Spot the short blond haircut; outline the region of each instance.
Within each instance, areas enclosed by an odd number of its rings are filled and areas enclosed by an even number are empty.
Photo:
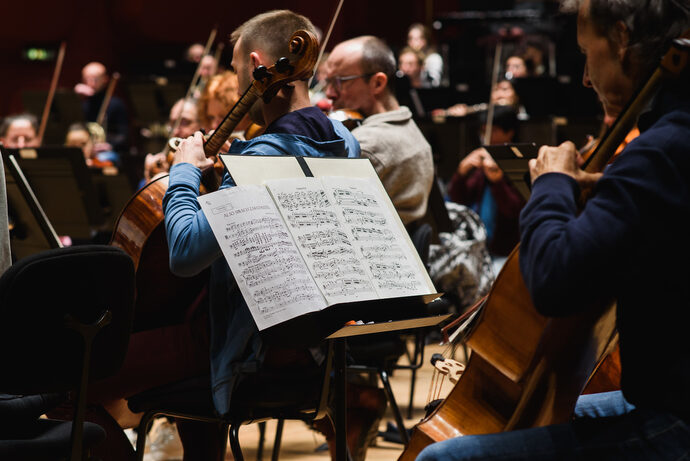
[[[316,36],[316,30],[310,19],[289,10],[273,10],[258,15],[250,19],[241,25],[231,33],[230,38],[231,46],[235,46],[240,38],[242,38],[242,52],[248,52],[259,49],[266,53],[270,59],[276,60],[289,54],[289,41],[296,30],[305,29]]]

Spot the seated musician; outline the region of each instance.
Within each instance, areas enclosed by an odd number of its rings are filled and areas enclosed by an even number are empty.
[[[119,155],[107,148],[108,143],[94,143],[93,137],[87,126],[82,123],[73,123],[68,129],[65,139],[64,145],[68,147],[77,147],[82,149],[86,164],[90,167],[99,168],[119,165],[120,160]]]
[[[39,147],[38,130],[38,122],[36,117],[32,114],[24,114],[13,115],[5,117],[0,127],[0,142],[7,148]]]
[[[83,98],[82,105],[85,121],[90,122],[97,122],[98,116],[106,97],[107,89],[110,79],[106,68],[101,62],[90,62],[82,68],[82,77],[81,82],[76,84],[74,88],[75,93]],[[125,155],[129,145],[129,117],[125,102],[117,96],[112,95],[107,103],[103,124],[106,134],[106,142],[110,144],[109,149],[121,155]]]
[[[217,128],[221,123],[225,117],[239,99],[239,83],[236,73],[229,71],[225,71],[211,77],[205,86],[197,102],[197,109],[198,117],[201,127],[208,133]],[[245,134],[251,123],[250,118],[246,114],[235,129],[231,137],[245,140]]]
[[[478,213],[486,228],[488,246],[495,263],[505,259],[519,241],[518,219],[520,211],[524,205],[524,200],[517,191],[504,176],[503,172],[485,148],[480,147],[467,154],[459,164],[457,169],[447,186],[448,196],[452,201],[471,207]],[[514,142],[518,129],[517,114],[511,106],[500,105],[495,107],[489,144],[498,144]],[[481,124],[480,137],[487,128],[486,123],[487,113],[483,112],[480,116]],[[495,264],[496,268],[500,268],[500,264]]]
[[[185,138],[190,136],[201,127],[198,115],[197,104],[193,99],[186,100],[183,97],[175,102],[171,108],[169,114],[169,118],[167,126],[171,137],[176,137]],[[160,176],[169,172],[170,166],[167,159],[168,150],[166,145],[163,151],[155,154],[150,153],[146,155],[144,162],[144,176],[139,185],[140,188]]]
[[[638,126],[641,132],[601,174],[587,173],[578,167],[579,159],[573,144],[568,141],[557,147],[541,147],[538,159],[531,161],[532,194],[520,217],[521,237],[520,268],[535,306],[543,315],[561,317],[583,311],[600,298],[615,298],[621,362],[621,391],[580,395],[572,419],[562,424],[489,435],[469,435],[433,444],[422,451],[417,460],[540,459],[636,459],[679,460],[690,454],[690,357],[687,353],[685,306],[690,295],[686,270],[678,270],[675,262],[690,255],[690,244],[684,226],[677,224],[690,219],[690,167],[687,147],[690,143],[690,95],[686,76],[663,84],[648,110],[639,115]],[[690,4],[686,1],[663,1],[641,4],[635,1],[569,0],[565,6],[578,12],[578,43],[586,57],[583,84],[596,90],[608,116],[618,117],[673,40],[690,28]],[[577,203],[582,189],[593,186],[589,199],[580,211]]]
[[[404,224],[407,225],[424,216],[434,174],[431,147],[413,120],[411,111],[406,106],[400,106],[394,92],[396,65],[394,54],[381,39],[371,36],[361,36],[341,43],[334,47],[327,61],[326,96],[332,100],[334,109],[349,109],[361,113],[365,120],[351,132],[361,145],[362,155],[370,159]]]
[[[227,414],[232,397],[231,392],[238,378],[235,370],[244,362],[263,362],[264,366],[308,366],[316,364],[307,350],[277,350],[263,347],[255,324],[197,200],[202,170],[211,167],[214,162],[204,156],[201,133],[197,132],[194,136],[183,140],[176,151],[170,173],[169,186],[163,201],[171,270],[180,276],[191,276],[211,267],[211,277],[209,287],[211,338],[211,374],[214,402],[219,414]],[[248,155],[294,155],[320,157],[359,157],[359,145],[349,131],[339,122],[331,120],[310,103],[307,81],[295,81],[281,89],[267,104],[259,100],[249,111],[252,121],[266,127],[263,134],[248,141],[234,140],[229,152]],[[237,73],[240,91],[244,92],[251,83],[253,70],[261,65],[270,67],[280,58],[288,55],[288,42],[294,32],[303,28],[314,33],[314,27],[309,19],[287,10],[277,10],[258,15],[244,23],[232,33],[233,54],[232,65]],[[221,189],[233,186],[231,178],[226,174]]]

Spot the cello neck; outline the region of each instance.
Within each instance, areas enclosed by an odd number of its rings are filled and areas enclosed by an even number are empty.
[[[259,95],[254,85],[250,85],[249,87],[236,103],[231,110],[225,117],[221,123],[207,140],[204,145],[204,152],[207,157],[214,156],[219,152],[223,145],[230,137],[239,123],[259,97]]]
[[[618,147],[625,139],[627,135],[634,127],[640,114],[644,111],[661,86],[663,82],[679,76],[684,71],[688,58],[688,50],[690,46],[690,40],[686,38],[673,40],[672,45],[663,58],[660,64],[633,97],[600,142],[584,164],[583,169],[590,173],[603,171],[611,158],[615,154]]]

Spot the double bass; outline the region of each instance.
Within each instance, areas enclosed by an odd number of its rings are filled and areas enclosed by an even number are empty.
[[[136,313],[135,330],[144,329],[159,322],[159,312],[183,312],[196,299],[208,280],[208,274],[203,272],[194,277],[184,278],[173,275],[169,270],[168,246],[165,235],[162,200],[168,186],[168,175],[163,175],[146,185],[130,199],[117,220],[110,244],[121,248],[131,256],[135,265],[137,281]],[[215,156],[233,132],[238,123],[260,97],[267,103],[285,86],[293,81],[306,79],[310,77],[317,55],[318,41],[313,34],[305,30],[297,30],[289,41],[289,56],[280,58],[272,67],[259,66],[254,71],[254,80],[213,133],[204,143],[204,151],[207,157]],[[207,186],[205,190],[214,190]]]
[[[475,306],[479,311],[466,338],[467,344],[472,351],[466,368],[445,400],[415,427],[409,443],[398,460],[414,460],[422,449],[432,443],[463,435],[494,433],[566,422],[572,414],[576,402],[596,368],[616,346],[615,303],[610,299],[600,299],[581,314],[565,318],[547,318],[537,313],[520,272],[518,245],[509,256],[488,295]],[[618,147],[633,127],[639,115],[665,80],[678,77],[684,69],[688,59],[678,39],[664,57],[660,65],[632,99],[583,166],[590,173],[602,171]]]

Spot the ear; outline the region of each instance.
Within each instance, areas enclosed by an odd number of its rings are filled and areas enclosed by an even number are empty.
[[[263,65],[263,61],[264,61],[259,53],[255,51],[254,51],[249,54],[250,59],[250,62],[252,66],[252,68],[256,68],[261,65]]]
[[[629,42],[629,32],[627,26],[623,22],[619,20],[615,24],[613,32],[613,37],[615,41],[615,45],[617,46],[616,54],[622,62],[627,51],[628,46]]]
[[[377,72],[370,78],[369,84],[371,87],[374,94],[378,95],[384,92],[387,86],[388,78],[386,74],[382,72]]]

